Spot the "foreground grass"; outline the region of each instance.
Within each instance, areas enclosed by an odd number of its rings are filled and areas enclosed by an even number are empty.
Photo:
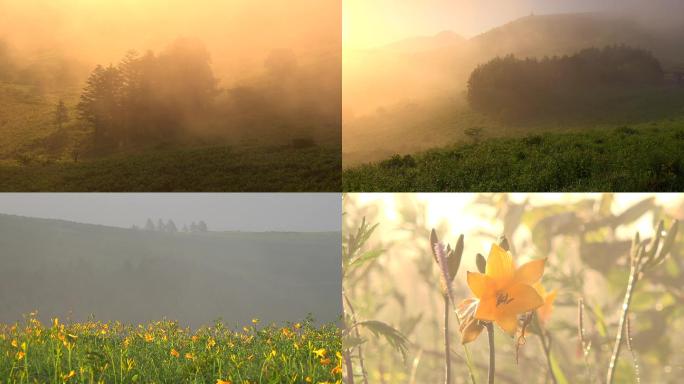
[[[680,191],[684,189],[684,120],[673,120],[659,124],[653,123],[638,129],[626,126],[603,130],[593,130],[579,133],[534,135],[521,138],[499,138],[487,140],[478,144],[457,145],[429,151],[415,155],[399,156],[377,163],[364,165],[346,170],[343,174],[343,191],[596,191]]]
[[[308,148],[295,148],[287,146],[274,147],[257,147],[242,149],[222,147],[164,150],[141,154],[112,157],[75,163],[61,163],[18,165],[0,165],[0,191],[156,191],[261,191],[339,191],[341,170],[340,149],[333,146],[320,146]]]
[[[193,332],[179,327],[177,323],[165,321],[135,327],[112,323],[90,322],[65,325],[56,320],[47,328],[34,318],[29,318],[25,324],[0,325],[0,383],[63,383],[67,382],[92,383],[262,383],[341,383],[341,338],[337,326],[327,325],[316,329],[310,321],[279,327],[273,326],[259,327],[257,322],[239,331],[228,330],[220,323]]]

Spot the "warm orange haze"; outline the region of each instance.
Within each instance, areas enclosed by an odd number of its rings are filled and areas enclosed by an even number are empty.
[[[0,143],[0,172],[6,180],[1,190],[339,190],[340,111],[341,87],[341,10],[339,2],[305,0],[287,1],[132,1],[32,1],[0,0],[0,132],[5,138]],[[86,179],[90,173],[100,174],[102,168],[132,167],[140,179],[127,185],[105,180]],[[164,173],[169,166],[179,172],[163,181],[147,178],[140,169],[147,167],[147,172]],[[188,180],[189,172],[204,179],[199,183]],[[211,170],[195,170],[206,162]],[[39,164],[54,167],[49,170],[35,168]],[[255,174],[263,175],[258,183],[250,177]],[[180,164],[190,170],[179,171]],[[282,167],[277,175],[274,167]],[[20,181],[29,177],[33,182]]]
[[[343,189],[347,191],[557,191],[561,190],[590,191],[679,191],[684,184],[679,147],[670,138],[684,136],[684,48],[684,5],[679,0],[571,1],[516,0],[493,1],[434,0],[378,1],[348,0],[343,5]],[[634,153],[644,153],[643,146],[660,149],[637,158]],[[533,177],[531,169],[549,170],[540,177]],[[581,159],[591,159],[590,164],[618,164],[593,168]]]
[[[202,42],[210,53],[215,74],[227,85],[249,74],[260,74],[264,61],[272,50],[286,49],[309,60],[320,54],[338,55],[339,45],[339,11],[332,1],[299,0],[286,2],[270,0],[208,0],[198,1],[176,0],[94,0],[65,0],[57,2],[46,0],[1,0],[0,5],[0,34],[8,45],[28,56],[48,53],[59,54],[88,66],[115,63],[130,50],[141,52],[163,50],[178,38],[194,38]]]
[[[346,329],[343,342],[346,383],[416,384],[421,383],[467,384],[582,383],[679,383],[684,370],[682,330],[684,319],[682,290],[684,243],[681,226],[684,215],[684,194],[516,193],[508,194],[430,193],[348,193],[343,204],[343,297]]]

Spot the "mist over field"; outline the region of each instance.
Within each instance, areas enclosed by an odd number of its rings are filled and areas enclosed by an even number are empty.
[[[509,1],[474,5],[461,2],[407,2],[395,7],[351,1],[345,8],[343,47],[343,158],[345,191],[496,191],[519,190],[556,191],[561,189],[614,191],[677,190],[684,180],[680,166],[684,160],[676,151],[684,124],[684,63],[682,3],[673,1],[583,2]],[[634,140],[635,149],[646,156],[632,156],[633,150],[622,152],[626,136]],[[532,169],[541,167],[553,173],[535,182]],[[595,170],[581,160],[591,158],[590,164],[617,165]],[[375,21],[378,34],[364,34]]]
[[[92,316],[99,320],[138,324],[166,319],[194,328],[210,324],[220,319],[228,326],[243,326],[255,318],[267,324],[301,321],[311,314],[320,324],[339,321],[340,311],[339,223],[331,227],[334,218],[339,218],[339,197],[332,195],[316,196],[308,199],[316,213],[307,211],[305,196],[204,196],[210,205],[203,204],[201,196],[181,196],[137,195],[122,197],[64,195],[47,199],[35,196],[0,198],[0,207],[14,200],[16,208],[5,206],[14,213],[32,212],[33,217],[1,213],[0,221],[0,324],[22,321],[24,315],[37,311],[37,318],[46,323],[55,317],[81,322]],[[118,211],[111,223],[122,223],[127,214],[129,225],[107,225],[104,216],[107,204]],[[49,206],[57,201],[64,207],[71,207],[71,214]],[[250,208],[249,218],[238,208],[231,208],[235,203]],[[260,203],[261,198],[279,202],[280,208]],[[80,217],[86,223],[57,219],[61,217]],[[297,210],[300,219],[287,221],[287,216]],[[229,219],[215,219],[216,211],[233,217]],[[149,204],[137,205],[146,200]]]
[[[68,0],[63,2],[1,0],[0,5],[0,125],[0,131],[7,139],[0,143],[0,170],[11,182],[2,189],[27,189],[17,186],[16,168],[38,180],[47,180],[35,166],[63,165],[50,171],[55,174],[71,173],[79,163],[94,169],[103,168],[90,160],[115,157],[124,165],[139,163],[153,167],[154,158],[137,159],[141,155],[156,155],[170,163],[187,162],[172,156],[182,149],[231,148],[230,154],[204,152],[209,161],[225,168],[240,161],[246,164],[225,172],[238,176],[252,172],[267,161],[313,168],[305,175],[295,175],[302,187],[293,189],[283,168],[274,186],[262,185],[261,190],[335,189],[329,180],[320,180],[339,165],[341,82],[341,48],[339,3],[301,0],[285,3],[271,0],[249,1],[97,1]],[[201,189],[249,190],[244,180]],[[60,190],[61,183],[46,182],[31,189]],[[96,184],[96,190],[117,190],[116,185]],[[70,190],[93,190],[91,186],[80,184],[66,188]],[[138,173],[150,172],[135,164]],[[195,168],[208,160],[198,158]],[[149,184],[147,190],[157,189]]]

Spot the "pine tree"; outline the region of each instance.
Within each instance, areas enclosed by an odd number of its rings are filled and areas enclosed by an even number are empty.
[[[178,232],[177,228],[175,224],[172,220],[169,219],[167,222],[166,227],[166,231],[169,232],[174,233]]]
[[[59,100],[54,113],[54,121],[58,128],[59,129],[61,130],[64,123],[68,122],[69,118],[68,114],[68,110],[66,106],[63,101],[64,100]]]
[[[150,218],[148,218],[145,225],[145,230],[150,231],[155,231],[155,226],[153,222]]]

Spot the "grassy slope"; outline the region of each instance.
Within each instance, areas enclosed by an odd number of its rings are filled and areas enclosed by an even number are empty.
[[[282,147],[233,149],[228,147],[216,147],[160,151],[135,155],[123,155],[78,163],[61,163],[23,166],[15,165],[0,165],[0,191],[7,191],[185,191],[340,191],[340,158],[339,149],[334,147],[319,147],[298,149]]]
[[[0,82],[0,134],[2,138],[0,142],[0,162],[7,162],[7,160],[14,160],[18,154],[30,155],[34,157],[46,156],[53,158],[61,158],[74,145],[73,141],[81,138],[85,133],[75,120],[73,109],[78,100],[79,89],[64,90],[63,92],[43,91],[33,86]],[[55,107],[59,100],[63,100],[71,110],[70,120],[64,127],[69,138],[62,148],[48,149],[44,143],[59,131],[53,120]]]
[[[463,133],[472,128],[481,129],[481,140],[504,137],[520,137],[532,134],[582,132],[592,129],[605,130],[624,125],[649,124],[653,122],[667,121],[672,117],[684,116],[684,87],[666,87],[644,91],[637,95],[625,95],[614,99],[599,108],[592,114],[585,113],[581,116],[556,116],[542,120],[515,124],[503,122],[495,118],[478,113],[469,108],[464,95],[421,100],[411,104],[399,104],[378,113],[346,122],[343,132],[343,164],[345,169],[359,166],[366,163],[383,161],[395,154],[411,154],[445,146],[452,143],[473,141]]]
[[[684,191],[684,118],[672,118],[654,122],[622,127],[564,134],[550,133],[519,138],[495,138],[478,144],[456,145],[401,158],[397,157],[378,163],[365,165],[347,170],[343,173],[343,191],[639,191]]]
[[[74,164],[71,160],[71,150],[80,142],[87,141],[88,132],[76,118],[74,109],[78,99],[78,89],[59,92],[43,91],[32,86],[4,83],[0,83],[0,178],[0,191],[236,191],[340,191],[341,162],[339,146],[325,144],[315,148],[296,149],[283,146],[239,148],[222,146],[167,150],[156,150],[143,154],[123,154]],[[53,121],[54,108],[61,98],[70,109],[70,120],[60,133]],[[20,166],[17,160],[21,155],[34,159],[30,166]]]

